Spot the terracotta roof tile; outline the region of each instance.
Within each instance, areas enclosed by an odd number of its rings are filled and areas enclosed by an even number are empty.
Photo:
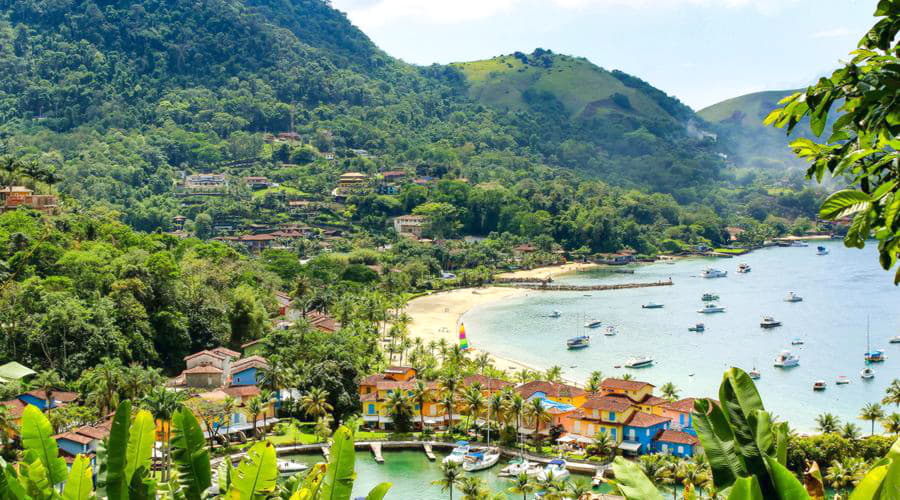
[[[653,415],[643,412],[636,412],[626,421],[626,425],[632,427],[638,427],[643,428],[670,422],[670,419],[664,417]]]
[[[601,388],[604,388],[633,391],[640,390],[647,386],[654,387],[653,385],[642,381],[626,380],[611,378],[607,378],[601,382]]]
[[[463,385],[467,387],[479,382],[484,389],[492,391],[499,390],[512,385],[513,383],[498,379],[476,374],[463,377]]]
[[[214,366],[208,365],[200,365],[183,371],[182,374],[222,374],[223,370]]]
[[[27,404],[18,399],[13,399],[9,400],[3,401],[0,404],[4,405],[9,409],[10,415],[14,420],[20,418]]]
[[[532,381],[519,386],[515,389],[519,394],[526,398],[530,397],[537,392],[542,392],[549,397],[575,397],[585,395],[585,391],[575,386],[565,384],[546,381]]]
[[[658,441],[662,441],[672,443],[689,445],[694,446],[699,444],[699,439],[696,437],[690,434],[678,431],[670,430],[664,430],[653,440]]]
[[[55,401],[64,402],[71,402],[77,400],[79,396],[79,394],[75,392],[61,391],[53,391],[52,396]],[[39,399],[46,401],[47,399],[45,391],[41,390],[33,390],[25,393]]]
[[[93,439],[101,440],[105,438],[109,435],[110,431],[109,429],[103,427],[91,426],[86,426],[76,429],[75,432],[76,434],[83,435]]]
[[[582,408],[587,409],[596,409],[604,411],[624,412],[631,408],[631,405],[616,398],[600,397],[598,398],[593,398],[586,401]]]
[[[223,347],[218,347],[212,350],[212,352],[214,352],[228,356],[233,357],[239,357],[241,355],[240,353],[230,349]]]
[[[71,432],[67,432],[56,435],[52,437],[57,440],[63,439],[85,445],[91,443],[94,439],[90,437],[84,435],[78,434]]]
[[[246,386],[228,387],[222,389],[225,393],[233,397],[241,397],[239,398],[251,397],[260,394],[260,390],[256,385]]]
[[[195,353],[191,354],[182,358],[186,361],[202,355],[209,355],[216,358],[224,360],[225,356],[220,353],[215,352],[210,350],[205,350]]]
[[[251,368],[268,368],[269,364],[265,358],[257,355],[253,355],[239,360],[234,363],[231,369],[232,374]]]

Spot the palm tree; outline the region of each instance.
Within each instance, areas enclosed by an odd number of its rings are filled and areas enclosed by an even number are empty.
[[[537,442],[540,438],[541,424],[550,421],[552,417],[547,411],[540,399],[536,398],[529,401],[526,405],[525,410],[525,414],[534,425],[535,426],[534,435]]]
[[[333,407],[328,401],[328,392],[321,388],[314,387],[301,397],[300,405],[301,409],[306,415],[316,419],[332,411]]]
[[[500,393],[494,393],[489,398],[487,404],[487,419],[488,437],[490,437],[490,433],[492,426],[492,420],[495,419],[502,422],[503,411],[505,406],[505,401],[503,395]]]
[[[600,457],[604,457],[608,455],[612,458],[615,452],[615,446],[608,434],[602,431],[597,431],[593,437],[594,441],[591,445],[593,452]]]
[[[889,415],[882,420],[882,425],[884,429],[887,433],[895,435],[895,436],[900,435],[900,413],[895,412]]]
[[[386,406],[393,420],[395,430],[402,432],[408,432],[408,424],[411,419],[412,411],[412,406],[409,399],[404,391],[400,390],[395,390],[389,394],[386,402]]]
[[[474,358],[474,363],[480,374],[484,375],[484,370],[492,365],[490,355],[486,352],[482,352]]]
[[[266,389],[262,389],[260,392],[260,397],[264,404],[264,410],[263,414],[264,424],[263,428],[266,429],[268,428],[267,424],[268,412],[271,407],[275,405],[275,394],[272,390]]]
[[[601,390],[601,382],[593,378],[589,378],[585,386],[585,389],[589,394],[594,395],[598,394]]]
[[[459,464],[455,462],[444,462],[441,467],[442,475],[442,479],[432,481],[432,484],[440,485],[443,492],[449,490],[450,500],[453,498],[453,490],[454,486],[458,485],[463,475],[463,473]]]
[[[880,404],[876,403],[867,403],[862,409],[860,413],[859,418],[863,420],[867,420],[871,422],[871,428],[870,435],[874,435],[874,428],[875,422],[883,418],[886,414]]]
[[[521,428],[522,418],[525,410],[526,402],[524,398],[518,393],[513,392],[507,401],[506,406],[506,414],[515,418],[516,434],[517,436],[520,428]]]
[[[183,392],[169,390],[163,387],[155,387],[148,392],[142,400],[142,406],[148,410],[163,431],[162,440],[164,446],[163,455],[163,472],[162,476],[163,480],[168,480],[170,451],[171,419],[173,414],[181,407],[185,397]],[[227,412],[230,426],[230,420],[231,412]]]
[[[622,380],[627,380],[625,381],[632,380],[633,380],[633,375],[630,373],[625,373],[619,378]]]
[[[882,400],[882,404],[886,405],[893,404],[900,409],[900,379],[894,379],[891,383],[886,390],[886,397]]]
[[[835,433],[838,431],[840,424],[839,418],[830,413],[824,413],[815,418],[818,430],[823,433]]]
[[[523,494],[523,500],[527,500],[527,494],[535,491],[535,486],[531,479],[525,472],[521,473],[513,479],[513,485],[506,490],[510,493],[517,494]]]
[[[426,404],[431,401],[431,392],[424,381],[418,379],[415,386],[412,391],[412,400],[419,406],[420,420],[420,430],[425,431],[424,422],[424,413]]]
[[[849,440],[853,441],[859,439],[861,432],[859,426],[851,422],[846,422],[840,431],[841,436]]]
[[[460,491],[463,495],[461,500],[482,500],[490,493],[486,491],[485,481],[480,478],[471,476],[463,476],[459,482],[459,487]]]
[[[444,407],[448,413],[448,427],[452,427],[453,421],[453,413],[455,405],[456,395],[460,381],[459,376],[454,372],[448,372],[441,377],[440,384],[444,390],[444,394],[442,398],[442,403],[449,403],[449,405],[445,404]]]
[[[679,389],[671,382],[666,382],[660,389],[661,393],[665,399],[667,399],[670,401],[674,401],[678,399],[679,395]]]
[[[576,481],[572,481],[567,483],[565,490],[565,496],[574,500],[581,500],[582,498],[591,494],[592,490],[591,484],[584,480],[580,480]]]
[[[447,430],[447,434],[451,433],[453,426],[453,410],[456,404],[456,397],[454,393],[446,390],[441,394],[440,404],[444,409],[447,413],[448,417]]]
[[[252,420],[254,438],[257,438],[257,416],[264,411],[264,404],[259,395],[252,397],[245,402],[244,411],[245,415]]]
[[[861,458],[849,457],[840,461],[836,460],[827,468],[825,478],[835,490],[845,493],[849,488],[853,487],[861,480],[866,469],[866,464]]]
[[[552,365],[545,373],[545,377],[548,381],[553,382],[559,382],[562,377],[562,368],[557,365]]]
[[[53,395],[56,388],[62,387],[63,382],[58,373],[52,370],[45,370],[37,374],[32,381],[32,385],[44,393],[47,403],[45,410],[49,414],[53,406]]]
[[[88,370],[83,377],[87,381],[82,391],[87,393],[86,399],[87,403],[98,407],[101,415],[106,415],[110,413],[117,407],[119,398],[118,392],[123,376],[123,368],[121,362],[117,359],[104,357],[98,365]]]
[[[481,391],[481,386],[477,382],[466,389],[463,394],[463,400],[469,415],[469,420],[466,428],[466,432],[468,435],[473,420],[477,419],[484,407],[485,401]]]

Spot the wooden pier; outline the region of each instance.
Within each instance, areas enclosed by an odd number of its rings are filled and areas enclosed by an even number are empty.
[[[548,283],[520,283],[508,285],[516,288],[545,291],[601,291],[640,288],[664,286],[671,286],[675,283],[671,279],[662,281],[638,283],[607,284],[605,285],[552,285]]]
[[[369,445],[374,456],[375,461],[380,464],[385,462],[382,453],[382,444],[377,442],[373,442]]]
[[[328,446],[323,445],[322,447],[321,445],[321,451],[326,461],[330,460],[330,447]]]
[[[436,460],[436,456],[434,455],[431,443],[423,443],[424,452],[425,452],[427,458],[431,461],[435,461]]]

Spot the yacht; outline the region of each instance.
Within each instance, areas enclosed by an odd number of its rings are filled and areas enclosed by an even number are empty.
[[[800,338],[794,338],[791,342],[792,345],[803,345],[804,343],[804,341]]]
[[[723,271],[713,268],[707,268],[702,270],[700,276],[703,278],[722,278],[727,276],[727,271]]]
[[[696,312],[706,314],[715,313],[720,313],[725,311],[725,308],[717,305],[714,303],[706,303],[703,308]]]
[[[749,371],[748,374],[751,379],[756,380],[760,379],[761,375],[761,373],[755,367]]]
[[[556,310],[554,310],[547,316],[550,318],[560,318],[561,316],[561,315],[560,311]]]
[[[659,304],[652,301],[642,305],[642,308],[647,309],[654,309],[663,308],[664,306],[663,304]]]
[[[538,464],[530,462],[526,459],[517,457],[510,460],[507,466],[502,469],[499,474],[501,476],[514,478],[523,473],[529,476],[535,476],[542,470]]]
[[[698,323],[694,326],[688,328],[689,331],[696,332],[703,332],[705,331],[705,327],[704,323]]]
[[[611,325],[609,325],[605,330],[604,335],[607,336],[613,336],[617,335],[617,330],[615,326]]]
[[[593,329],[598,328],[601,326],[602,322],[599,320],[590,320],[585,323],[584,327]]]
[[[803,298],[795,293],[796,292],[790,291],[792,292],[789,292],[784,300],[787,302],[794,303],[803,301]]]
[[[623,365],[627,368],[640,368],[652,366],[654,359],[646,356],[638,356],[630,359]]]
[[[308,469],[308,465],[292,460],[287,460],[277,459],[277,466],[279,473],[284,475],[289,474],[293,474],[298,473],[304,471]]]
[[[865,361],[870,363],[879,362],[884,362],[886,358],[884,349],[875,349],[865,353],[864,357]]]
[[[869,367],[867,367],[862,370],[861,369],[860,375],[862,379],[867,380],[873,379],[875,375],[875,373],[873,369]]]
[[[774,328],[782,325],[782,322],[776,320],[771,316],[764,316],[760,324],[761,327],[765,329]]]
[[[900,344],[900,335],[898,335],[893,337],[892,336],[889,340],[889,343],[892,344]]]
[[[791,353],[790,351],[784,350],[776,357],[774,364],[775,367],[785,368],[797,366],[799,365],[799,358]]]
[[[452,450],[451,454],[443,459],[443,463],[462,463],[465,459],[466,455],[470,453],[470,447],[468,441],[456,441],[456,447]]]
[[[705,293],[701,296],[702,301],[715,301],[720,299],[719,295],[711,293]]]
[[[791,243],[790,247],[800,247],[804,248],[809,246],[808,244],[800,240],[795,240]]]
[[[822,246],[818,246],[817,248],[817,252],[816,254],[820,256],[828,255],[829,251],[826,247]]]
[[[473,472],[487,469],[496,465],[500,457],[499,449],[491,448],[486,450],[468,454],[465,456],[462,467],[465,472]]]
[[[825,381],[823,380],[818,380],[814,382],[813,386],[813,390],[816,391],[823,391],[825,390],[827,386]]]
[[[569,477],[570,474],[566,466],[565,460],[561,459],[554,459],[547,464],[544,469],[539,472],[537,477],[539,481],[546,481],[549,477],[556,481],[561,481]]]
[[[579,336],[572,338],[568,339],[566,343],[568,349],[572,350],[585,348],[590,346],[591,338],[590,336]]]
[[[850,381],[849,377],[845,376],[838,376],[835,382],[836,385],[845,385],[850,383]]]
[[[748,273],[751,271],[751,267],[746,263],[741,263],[737,268],[737,272],[740,273]]]

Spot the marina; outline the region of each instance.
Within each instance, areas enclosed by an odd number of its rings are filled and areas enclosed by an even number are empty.
[[[828,258],[817,258],[815,246],[759,249],[742,257],[754,270],[739,277],[710,280],[699,278],[701,269],[718,266],[716,259],[704,258],[679,259],[673,264],[657,263],[633,267],[635,275],[584,272],[556,278],[556,283],[586,284],[673,279],[674,287],[623,290],[586,297],[567,292],[531,293],[476,307],[462,316],[481,350],[539,369],[562,365],[564,378],[583,382],[594,369],[610,376],[622,376],[627,370],[614,368],[637,354],[653,356],[653,366],[640,371],[640,379],[659,385],[672,381],[685,395],[716,395],[723,370],[734,365],[749,371],[755,364],[760,376],[757,384],[767,406],[802,432],[813,432],[815,416],[825,408],[846,420],[855,421],[860,408],[867,403],[880,401],[889,382],[900,373],[900,345],[888,342],[900,332],[900,291],[885,277],[876,260],[877,249],[870,242],[863,251],[844,248],[840,240],[820,243],[830,250]],[[594,314],[617,327],[619,335],[595,337],[592,349],[568,352],[563,341],[572,336],[572,328],[555,326],[547,319],[536,317],[551,310],[560,310],[562,325],[578,321],[585,314]],[[841,374],[857,380],[865,365],[867,315],[872,317],[870,332],[872,349],[884,349],[886,361],[870,365],[874,377],[863,383],[851,383],[817,393],[809,389],[815,380],[833,381]],[[704,293],[720,297],[728,312],[719,314],[698,314]],[[773,367],[775,356],[787,348],[802,360],[798,366],[787,369]],[[667,306],[651,314],[634,314],[634,309],[652,300]],[[775,317],[784,326],[770,329],[760,329],[760,319],[763,314]],[[703,332],[689,331],[702,316]],[[790,291],[803,301],[786,301]],[[803,345],[792,345],[793,339],[802,339]]]

